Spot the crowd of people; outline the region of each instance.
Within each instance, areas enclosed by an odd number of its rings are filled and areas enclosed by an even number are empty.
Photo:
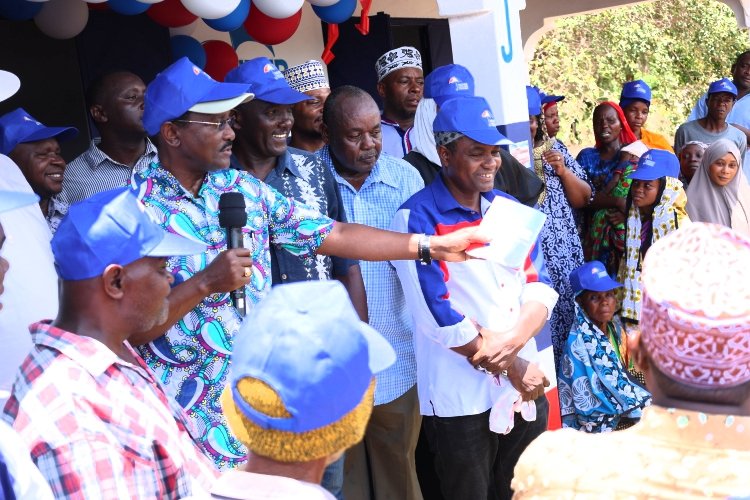
[[[554,90],[527,86],[530,143],[512,153],[469,69],[454,63],[424,74],[420,52],[412,47],[398,47],[376,60],[378,102],[362,88],[346,85],[331,89],[322,62],[312,61],[281,71],[266,57],[243,62],[220,83],[183,57],[147,83],[127,70],[100,74],[85,92],[90,119],[99,133],[84,153],[66,164],[59,144],[79,134],[74,127],[44,125],[21,107],[0,117],[0,331],[5,346],[0,374],[0,490],[6,498],[298,498],[441,500],[640,495],[675,498],[750,495],[743,471],[750,462],[750,301],[742,277],[750,268],[750,191],[746,150],[750,129],[750,50],[736,57],[731,77],[713,82],[671,140],[646,128],[652,92],[644,80],[624,82],[618,102],[604,101],[593,110],[594,145],[574,155],[557,136],[562,126]],[[544,215],[518,264],[500,257],[473,258],[473,250],[522,236],[489,233],[482,224],[488,211],[510,206]],[[551,332],[555,373],[544,373],[535,337],[548,325]],[[231,194],[242,200],[237,231],[226,230]],[[0,70],[0,100],[11,96],[22,82]],[[679,473],[666,466],[688,450],[695,455]],[[546,432],[551,412],[558,410],[564,431]],[[591,462],[604,449],[623,458],[606,464]],[[556,379],[558,395],[544,393]]]

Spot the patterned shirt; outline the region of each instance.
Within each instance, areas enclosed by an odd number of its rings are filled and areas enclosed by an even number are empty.
[[[67,165],[64,176],[62,197],[70,204],[86,199],[94,194],[107,190],[128,185],[133,172],[140,172],[147,168],[149,164],[158,160],[157,150],[150,140],[146,138],[146,148],[144,153],[137,161],[133,167],[114,161],[98,147],[101,139],[93,139],[88,150],[83,153]]]
[[[97,340],[58,329],[46,323],[36,323],[30,327],[34,347],[22,365],[2,418],[12,425],[30,451],[31,457],[49,484],[56,498],[178,498],[208,489],[218,473],[202,454],[191,437],[184,414],[170,399],[134,351],[126,344],[138,365],[126,362]]]
[[[324,167],[316,154],[294,148],[288,147],[284,154],[279,157],[276,166],[263,181],[287,197],[296,200],[337,221],[346,222],[346,216],[338,188],[329,169]],[[271,247],[271,268],[273,285],[277,284],[313,280],[324,280],[346,275],[349,267],[357,261],[317,254],[313,260],[298,257],[288,252]],[[231,168],[243,170],[236,157],[232,155]]]
[[[219,226],[218,207],[220,195],[225,192],[240,192],[245,196],[248,218],[244,229],[246,248],[250,249],[253,263],[250,281],[245,290],[248,304],[255,304],[271,289],[270,244],[299,256],[307,256],[311,261],[316,250],[333,227],[333,221],[308,207],[290,200],[245,172],[229,169],[209,173],[196,196],[185,190],[174,176],[155,162],[141,174],[134,174],[133,182],[141,199],[163,228],[170,232],[193,238],[208,245],[208,250],[203,254],[169,259],[168,265],[177,285],[202,270],[226,248],[226,232]],[[231,433],[222,413],[219,398],[224,387],[229,366],[233,340],[242,319],[233,307],[229,293],[216,293],[208,296],[164,335],[138,349],[161,382],[165,384],[199,429],[201,443],[220,469],[235,466],[245,460],[246,449]]]
[[[396,363],[376,376],[375,405],[385,404],[401,396],[416,383],[416,364],[414,352],[412,322],[396,271],[389,262],[370,262],[362,261],[360,265],[366,291],[370,325],[382,334],[392,345],[397,355]],[[403,160],[382,154],[358,192],[335,171],[327,145],[319,153],[323,161],[332,171],[339,187],[349,221],[388,230],[399,207],[412,195],[424,187],[424,183],[416,170]]]
[[[45,217],[51,232],[54,234],[63,218],[68,213],[69,205],[61,195],[50,197],[47,213]]]

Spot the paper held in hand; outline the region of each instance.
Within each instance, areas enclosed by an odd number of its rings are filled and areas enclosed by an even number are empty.
[[[490,243],[468,250],[467,254],[473,257],[493,261],[510,268],[517,269],[522,268],[528,255],[536,241],[546,219],[546,215],[539,211],[503,197],[496,196],[485,214],[479,227],[479,233],[487,236],[491,239]]]

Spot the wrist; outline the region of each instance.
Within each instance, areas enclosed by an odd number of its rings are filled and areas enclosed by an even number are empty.
[[[420,234],[417,243],[417,257],[421,264],[425,265],[429,265],[432,263],[431,244],[431,237],[425,234]]]

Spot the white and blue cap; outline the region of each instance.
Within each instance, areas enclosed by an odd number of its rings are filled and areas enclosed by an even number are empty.
[[[433,99],[438,106],[442,106],[444,102],[452,98],[464,96],[475,96],[475,83],[472,75],[466,67],[456,64],[449,64],[434,69],[430,74],[425,77],[424,86],[424,97]]]
[[[624,83],[620,97],[620,106],[625,107],[633,102],[633,100],[640,100],[645,102],[650,105],[652,97],[650,86],[643,80],[635,80]]]
[[[189,111],[198,113],[217,114],[231,110],[241,103],[253,99],[247,83],[219,83],[194,64],[186,57],[182,57],[160,73],[156,77],[147,87],[144,99],[143,125],[148,135],[157,135],[163,123],[178,118]]]
[[[612,279],[608,274],[604,265],[598,261],[592,261],[586,263],[572,271],[569,276],[570,283],[575,296],[587,290],[598,292],[609,291],[623,286],[622,284]]]
[[[298,434],[319,429],[339,421],[360,404],[375,375],[392,365],[396,359],[395,351],[383,336],[358,317],[344,287],[336,281],[308,281],[277,286],[248,314],[235,337],[228,383],[236,407],[243,417],[262,429]],[[275,392],[286,410],[287,416],[272,416],[249,404],[242,395],[238,385],[246,378],[260,380]]]
[[[722,78],[722,79],[712,82],[709,87],[707,94],[709,95],[717,93],[729,93],[736,97],[737,97],[738,93],[737,89],[734,83],[730,80],[726,78]]]
[[[659,179],[663,177],[671,177],[678,178],[680,170],[679,160],[676,155],[666,150],[654,149],[650,149],[640,157],[637,169],[631,173],[628,177],[633,180],[641,180],[646,181]]]
[[[326,75],[325,68],[322,62],[317,60],[309,60],[304,63],[299,65],[290,67],[283,72],[284,77],[291,88],[299,92],[307,92],[320,89],[330,89],[330,84]]]
[[[526,92],[528,107],[528,114],[531,116],[536,116],[542,114],[542,102],[541,98],[540,91],[537,87],[533,86],[526,86]]]
[[[309,95],[293,90],[280,70],[266,57],[260,57],[249,60],[226,74],[224,82],[250,84],[250,88],[257,99],[276,104],[294,104],[311,99]]]
[[[498,131],[493,114],[487,101],[483,97],[467,96],[454,98],[447,101],[441,106],[433,123],[433,129],[434,133],[447,132],[456,132],[464,135],[482,144],[489,145],[505,145],[513,143]]]
[[[0,117],[0,153],[7,155],[11,153],[15,147],[19,144],[39,141],[51,138],[55,138],[60,142],[69,140],[75,138],[78,134],[78,130],[74,127],[51,127],[43,124],[30,115],[27,111],[22,108],[18,108]]]
[[[39,198],[36,194],[23,192],[6,191],[2,190],[0,193],[0,213],[6,212],[12,210],[38,202]]]

